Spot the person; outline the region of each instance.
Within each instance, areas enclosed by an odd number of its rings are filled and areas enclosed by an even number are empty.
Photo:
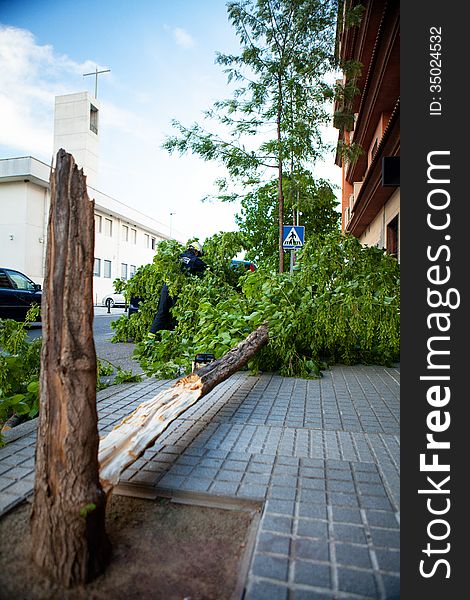
[[[164,330],[173,330],[177,323],[171,312],[171,310],[175,304],[176,300],[170,296],[168,285],[164,283],[160,296],[156,315],[153,321],[148,334],[148,339],[155,339],[157,331]],[[184,252],[180,254],[179,258],[182,270],[185,275],[194,275],[199,276],[203,274],[207,267],[206,263],[201,258],[204,254],[202,245],[196,241],[191,243]]]

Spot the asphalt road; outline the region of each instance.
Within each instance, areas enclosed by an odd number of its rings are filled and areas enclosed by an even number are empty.
[[[94,329],[94,337],[96,352],[99,359],[110,361],[113,365],[118,366],[125,370],[131,370],[135,373],[142,373],[139,363],[131,358],[134,348],[134,343],[112,343],[113,331],[110,326],[111,321],[118,319],[121,315],[125,314],[124,310],[116,308],[112,309],[109,315],[106,308],[99,307],[95,307]],[[28,332],[28,339],[34,339],[42,336],[42,327],[39,325],[34,325]]]

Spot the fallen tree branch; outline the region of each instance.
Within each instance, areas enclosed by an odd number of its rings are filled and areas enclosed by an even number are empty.
[[[100,466],[100,479],[103,489],[109,494],[117,483],[122,472],[142,455],[145,450],[153,444],[170,423],[212,390],[216,386],[245,365],[255,353],[259,351],[269,341],[267,324],[262,324],[245,339],[219,359],[203,367],[196,372],[179,380],[169,388],[159,393],[152,399],[143,403],[100,441],[98,458]]]

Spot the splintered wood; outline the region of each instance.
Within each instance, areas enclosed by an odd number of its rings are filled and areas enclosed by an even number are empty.
[[[123,470],[135,461],[148,447],[152,445],[161,433],[167,428],[169,424],[198,400],[201,394],[201,389],[187,389],[181,385],[177,385],[161,392],[151,400],[143,403],[104,438],[101,440],[99,448],[100,478],[103,489],[108,492],[118,483],[119,477]]]
[[[136,410],[127,417],[105,437],[100,440],[98,459],[100,464],[100,482],[106,493],[110,493],[119,480],[121,473],[141,456],[146,449],[154,444],[163,431],[179,416],[212,390],[217,384],[222,382],[246,364],[254,354],[268,342],[268,326],[263,324],[221,358],[205,366],[196,372],[178,381],[171,387],[159,393],[152,399],[139,405]]]

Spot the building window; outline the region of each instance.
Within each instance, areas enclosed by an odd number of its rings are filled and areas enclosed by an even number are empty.
[[[123,280],[127,280],[128,276],[128,265],[124,263],[121,263],[121,279]]]
[[[126,225],[122,225],[122,240],[127,242],[129,237],[129,229]]]
[[[111,237],[112,235],[112,224],[113,224],[111,219],[105,218],[104,221],[104,235]]]
[[[95,233],[101,233],[102,231],[102,216],[100,215],[95,214]]]
[[[131,229],[131,242],[132,244],[136,244],[137,240],[137,233],[136,229]]]
[[[387,224],[387,234],[386,247],[387,253],[397,258],[399,253],[399,217],[398,215]]]
[[[90,103],[90,130],[94,132],[96,134],[98,134],[98,109]]]
[[[153,237],[151,239],[151,246],[152,250],[155,250],[156,248],[156,239],[157,238]]]
[[[130,278],[134,276],[136,271],[136,266],[134,265],[130,265],[129,272],[129,276]]]
[[[148,234],[144,234],[145,236],[145,247],[148,248],[150,247],[150,236]]]
[[[104,260],[103,263],[103,276],[106,278],[111,278],[112,268],[112,264],[110,260]]]
[[[94,261],[94,268],[93,275],[96,277],[100,277],[101,273],[101,259],[97,258],[95,258]]]

